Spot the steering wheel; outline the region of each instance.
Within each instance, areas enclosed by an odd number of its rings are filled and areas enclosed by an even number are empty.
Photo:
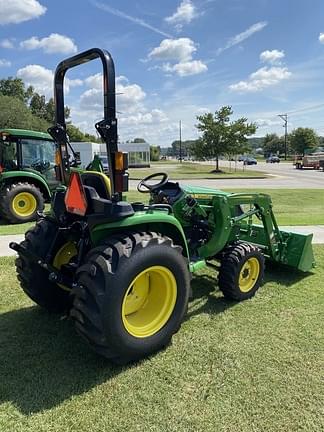
[[[46,160],[37,159],[33,161],[30,166],[34,169],[42,173],[43,172],[50,168],[50,162]]]
[[[161,173],[154,173],[146,177],[139,182],[137,186],[137,190],[142,193],[148,193],[160,188],[165,185],[168,181],[169,177],[167,173],[159,172]],[[157,183],[152,185],[147,182],[157,177],[162,177],[160,181]]]

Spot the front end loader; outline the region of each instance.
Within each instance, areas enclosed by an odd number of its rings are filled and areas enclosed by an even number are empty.
[[[11,243],[11,248],[17,251],[16,269],[21,286],[27,295],[39,305],[52,312],[67,313],[73,320],[77,331],[95,351],[116,363],[125,363],[139,359],[157,351],[169,343],[174,333],[178,331],[186,313],[190,292],[191,274],[207,265],[216,265],[215,284],[227,298],[238,301],[251,298],[262,285],[265,261],[272,261],[288,271],[308,272],[314,264],[311,241],[313,236],[286,232],[279,229],[272,210],[271,198],[267,194],[244,193],[227,193],[216,189],[185,187],[171,181],[166,173],[153,174],[140,181],[138,185],[139,192],[150,193],[149,205],[140,202],[130,203],[123,200],[123,192],[128,190],[127,155],[118,151],[117,123],[115,105],[115,74],[113,60],[107,51],[94,48],[63,61],[57,67],[54,80],[56,115],[56,123],[49,131],[59,146],[57,174],[68,187],[54,193],[50,214],[40,216],[36,226],[27,232],[24,240],[21,244]],[[104,118],[95,125],[107,147],[109,167],[108,175],[101,172],[82,171],[69,167],[69,145],[64,115],[64,77],[68,69],[98,58],[102,61],[103,70],[103,98]]]

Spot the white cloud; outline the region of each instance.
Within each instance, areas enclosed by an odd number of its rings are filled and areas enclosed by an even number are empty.
[[[36,18],[42,15],[46,12],[46,8],[42,5],[36,0],[0,0],[0,25],[3,25],[13,23],[20,23],[31,19]]]
[[[146,94],[138,84],[130,84],[127,78],[123,76],[118,76],[116,80],[117,106],[117,110],[129,113],[135,112],[141,108],[140,104],[146,96]],[[83,93],[80,98],[80,105],[82,108],[95,110],[102,109],[103,103],[103,99],[102,90],[103,86],[102,81],[102,75],[100,72],[85,79],[85,83],[90,88]]]
[[[162,68],[166,72],[176,72],[180,77],[198,74],[204,72],[208,70],[207,66],[200,60],[193,60],[191,61],[181,62],[174,65],[173,66],[168,63],[164,64]]]
[[[156,136],[160,134],[160,128],[164,129],[166,124],[168,124],[168,117],[163,110],[156,108],[149,108],[146,103],[146,93],[141,86],[135,83],[131,83],[126,77],[121,75],[116,78],[116,84],[118,119],[120,127],[119,132],[122,140],[142,136],[152,140],[152,136]],[[102,74],[98,73],[85,79],[84,82],[89,88],[81,94],[78,106],[74,106],[71,111],[73,121],[84,130],[93,133],[93,128],[96,121],[101,118],[103,113]]]
[[[66,36],[55,33],[53,33],[46,37],[39,39],[38,37],[34,36],[20,43],[20,46],[25,49],[30,50],[39,49],[43,49],[44,52],[49,54],[53,53],[57,53],[68,54],[77,52],[77,47],[72,39]]]
[[[288,79],[292,75],[290,71],[285,67],[262,67],[253,73],[249,76],[248,80],[236,83],[229,86],[230,90],[237,92],[245,93],[250,92],[257,92],[262,90],[268,87],[273,86],[278,84],[282,81]]]
[[[10,49],[14,48],[14,44],[12,40],[10,39],[4,39],[0,41],[0,47],[3,48]]]
[[[176,11],[173,15],[170,16],[165,18],[165,21],[170,24],[175,25],[175,26],[178,31],[182,30],[184,24],[189,24],[192,20],[198,16],[198,14],[194,5],[191,1],[192,0],[183,0],[178,7]]]
[[[148,59],[165,60],[175,60],[179,62],[182,61],[187,61],[191,59],[193,54],[197,49],[193,41],[189,38],[180,38],[176,39],[163,39],[159,46],[154,48],[148,55]]]
[[[227,42],[224,47],[219,48],[217,51],[217,55],[221,54],[224,51],[238,44],[239,44],[256,33],[262,30],[267,26],[267,21],[262,21],[264,22],[259,22],[254,24],[251,26],[246,30],[230,38]]]
[[[8,60],[4,59],[0,59],[0,67],[9,67],[11,66],[11,62]]]
[[[269,50],[263,51],[260,55],[260,60],[265,63],[276,64],[280,63],[280,62],[285,56],[285,55],[284,51],[280,51],[276,49],[274,50]]]
[[[167,115],[161,110],[159,109],[154,109],[149,112],[139,112],[135,114],[124,117],[121,117],[120,122],[121,125],[130,126],[135,125],[139,125],[143,124],[146,125],[150,125],[155,124],[155,125],[166,122],[168,119]]]
[[[85,79],[85,83],[88,87],[98,89],[100,90],[103,86],[103,78],[101,73],[97,73],[97,74],[90,76]]]
[[[320,33],[319,38],[318,38],[320,43],[323,44],[324,44],[324,33]]]
[[[177,39],[164,39],[159,46],[150,51],[148,55],[148,59],[160,60],[164,61],[169,60],[178,62],[174,64],[165,63],[160,66],[151,67],[150,70],[157,69],[161,69],[165,72],[170,73],[174,72],[175,73],[182,77],[202,73],[208,69],[206,65],[200,60],[193,60],[192,57],[197,50],[196,46],[190,38],[179,38]]]
[[[280,120],[274,120],[263,118],[259,118],[254,121],[260,129],[265,127],[281,125],[282,123],[282,121]]]
[[[46,68],[40,65],[27,65],[17,71],[17,77],[22,79],[28,87],[30,85],[34,87],[35,91],[48,98],[53,96],[53,83],[54,75],[53,71]],[[65,92],[69,92],[70,87],[78,86],[82,84],[82,80],[78,79],[73,80],[66,78],[64,82],[65,84]]]

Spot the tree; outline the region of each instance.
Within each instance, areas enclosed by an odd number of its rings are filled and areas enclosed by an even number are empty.
[[[231,122],[230,117],[233,113],[231,106],[222,106],[214,115],[211,113],[206,113],[196,118],[199,122],[196,126],[199,131],[202,132],[202,135],[193,147],[192,150],[197,159],[212,158],[216,160],[216,171],[219,171],[219,157],[224,154],[237,154],[247,147],[248,143],[247,137],[254,134],[256,130],[256,125],[252,123],[247,123],[247,119],[243,117]]]
[[[101,139],[96,138],[95,136],[87,133],[83,133],[79,128],[71,124],[67,124],[67,132],[69,136],[71,142],[101,142]]]
[[[29,106],[32,113],[34,115],[40,118],[46,119],[46,105],[45,96],[42,96],[37,93],[34,93],[30,101],[30,105]]]
[[[53,124],[55,121],[55,108],[54,99],[52,98],[51,97],[45,105],[45,119],[51,123]],[[70,118],[70,114],[71,112],[69,107],[65,105],[64,110],[65,120],[67,120]]]
[[[315,149],[319,144],[319,138],[314,130],[310,128],[305,128],[299,127],[291,132],[289,136],[289,140],[291,147],[295,152],[295,153],[304,155],[306,149]]]
[[[39,131],[46,132],[48,127],[50,126],[48,122],[33,115],[29,108],[25,104],[23,101],[15,97],[8,96],[4,96],[0,94],[0,128],[18,128],[35,130]]]
[[[51,97],[47,103],[44,95],[40,95],[35,92],[31,98],[29,106],[33,114],[40,118],[44,119],[52,124],[55,122],[55,108],[54,99]],[[70,108],[66,105],[64,109],[65,117],[66,121],[70,116]]]
[[[247,118],[243,117],[230,123],[227,133],[227,153],[230,159],[238,154],[242,154],[250,149],[250,145],[247,137],[254,134],[256,131],[256,125],[252,123],[247,123]]]
[[[25,89],[25,85],[22,79],[18,78],[9,77],[6,79],[0,79],[0,93],[5,96],[9,96],[14,97],[26,103],[32,96],[34,91],[32,85]]]
[[[136,138],[131,142],[136,143],[146,143],[145,139],[141,138]]]
[[[285,151],[285,144],[284,137],[279,137],[277,134],[273,133],[271,134],[267,134],[264,139],[263,144],[263,151],[265,156],[267,157],[273,154],[283,154]]]
[[[181,142],[181,156],[184,157],[188,156],[191,152],[191,148],[196,144],[196,140],[187,140]],[[172,142],[173,155],[175,156],[179,156],[180,154],[180,141],[178,140],[176,140]]]
[[[71,142],[76,142],[85,141],[84,136],[84,135],[80,129],[75,126],[71,124],[68,124],[67,127],[67,132],[69,136]]]
[[[159,146],[150,146],[150,160],[152,161],[156,161],[160,160],[160,156],[161,150]]]

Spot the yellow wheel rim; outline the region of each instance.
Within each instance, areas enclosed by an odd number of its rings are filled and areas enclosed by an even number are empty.
[[[16,195],[13,199],[12,204],[12,208],[15,214],[21,217],[28,217],[30,216],[36,211],[37,207],[37,201],[33,194],[32,194],[28,192],[21,192]]]
[[[170,270],[165,267],[159,266],[152,266],[143,271],[135,277],[129,286],[125,294],[122,305],[122,320],[125,328],[133,337],[143,338],[151,336],[158,332],[168,321],[174,309],[177,296],[177,284],[174,276]]]
[[[71,242],[67,242],[58,250],[53,260],[53,266],[59,270],[61,269],[61,268],[64,264],[68,264],[73,257],[77,255],[77,251],[75,243]],[[63,285],[59,284],[59,286],[63,289],[67,290],[71,290]]]
[[[248,292],[253,289],[258,278],[260,273],[260,264],[258,259],[254,257],[251,257],[246,261],[241,269],[239,277],[239,287],[241,292]]]

